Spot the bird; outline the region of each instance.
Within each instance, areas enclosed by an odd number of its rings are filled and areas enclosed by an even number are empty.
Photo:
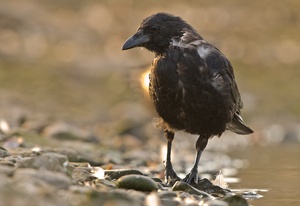
[[[160,127],[164,132],[164,136],[167,142],[167,154],[165,162],[165,179],[166,183],[171,184],[172,180],[180,180],[189,184],[198,184],[199,179],[198,166],[201,155],[207,145],[209,139],[215,136],[220,137],[225,130],[229,130],[240,135],[245,135],[253,133],[252,129],[245,125],[240,110],[244,107],[241,98],[236,82],[232,65],[222,52],[203,38],[194,28],[180,17],[168,13],[160,12],[145,18],[140,24],[136,32],[126,40],[122,47],[122,51],[138,47],[145,48],[154,54],[154,59],[151,66],[151,71],[149,75],[149,95],[158,115],[161,119]],[[174,170],[171,160],[172,143],[177,131],[182,131],[195,135],[199,135],[195,145],[196,153],[194,164],[192,168],[185,178],[180,179]]]

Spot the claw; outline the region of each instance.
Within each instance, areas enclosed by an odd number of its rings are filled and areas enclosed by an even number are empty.
[[[198,172],[196,171],[192,171],[188,174],[187,174],[185,178],[180,181],[182,181],[187,183],[191,185],[195,184],[198,185],[198,178],[199,180]]]
[[[167,185],[172,186],[176,181],[181,180],[177,175],[173,169],[172,166],[168,166],[167,168],[166,166],[165,175],[165,181]]]

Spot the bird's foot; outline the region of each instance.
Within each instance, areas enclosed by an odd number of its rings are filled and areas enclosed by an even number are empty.
[[[165,172],[165,181],[168,186],[173,186],[176,181],[180,181],[181,180],[177,175],[173,169],[172,167],[166,167]]]
[[[198,171],[193,171],[193,170],[188,174],[187,174],[185,178],[180,181],[182,181],[191,185],[198,185],[198,181],[199,177],[198,175]]]

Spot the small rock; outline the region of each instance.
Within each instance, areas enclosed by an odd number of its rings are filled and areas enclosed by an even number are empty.
[[[131,196],[132,196],[137,200],[142,203],[144,203],[147,197],[147,194],[145,192],[134,190],[127,190],[127,193]]]
[[[77,140],[86,142],[90,142],[95,143],[99,142],[96,136],[93,135],[90,131],[82,129],[72,125],[70,125],[66,123],[59,122],[49,126],[48,125],[45,129],[44,127],[43,133],[44,135],[49,137],[61,140]]]
[[[227,190],[213,184],[212,182],[205,178],[202,179],[198,180],[198,184],[196,185],[192,185],[196,188],[217,197],[222,197],[226,196]]]
[[[64,165],[68,160],[68,158],[64,155],[59,154],[55,153],[44,153],[39,156],[23,158],[19,163],[18,167],[21,168],[30,168],[41,169],[58,172],[66,172],[66,168]]]
[[[139,175],[143,175],[143,173],[138,170],[130,169],[119,169],[115,170],[104,170],[106,176],[109,176],[112,180],[114,179],[118,179],[123,176],[133,174]]]
[[[118,190],[114,190],[110,192],[105,192],[93,190],[87,195],[89,198],[85,205],[90,205],[95,206],[102,205],[121,206],[138,206],[142,205],[135,197],[128,194],[127,192]]]
[[[3,174],[7,176],[11,176],[13,173],[15,169],[9,166],[3,165],[1,163],[0,168],[0,174]]]
[[[249,190],[251,191],[247,191],[243,192],[242,197],[248,199],[258,199],[262,197],[263,197],[263,196],[259,194],[255,191],[253,190]]]
[[[16,164],[17,163],[23,159],[22,157],[16,156],[10,155],[12,156],[8,156],[0,160],[0,164],[6,166],[14,167]]]
[[[117,188],[116,184],[113,183],[113,182],[103,179],[97,179],[92,182],[95,184],[95,185],[97,189],[105,187],[107,189],[115,189]]]
[[[206,201],[203,205],[204,206],[228,206],[230,205],[226,202],[221,200],[210,200]]]
[[[4,149],[0,148],[0,158],[4,158],[10,156],[12,155],[7,151],[7,150],[3,148]]]
[[[246,199],[238,195],[233,195],[235,196],[228,197],[223,200],[229,204],[229,206],[249,206],[249,205]]]
[[[71,185],[71,181],[69,177],[62,173],[44,170],[38,170],[26,168],[24,169],[17,169],[15,172],[13,177],[15,181],[21,180],[24,179],[36,179],[41,180],[46,183],[55,187],[59,189],[66,189]]]
[[[167,205],[163,204],[162,203],[157,193],[158,192],[154,192],[150,193],[146,198],[145,201],[145,205],[148,206],[159,206],[163,205],[165,206]]]
[[[3,144],[3,147],[10,148],[18,148],[22,146],[23,146],[24,142],[24,139],[21,137],[10,137],[10,138],[6,140]]]
[[[200,195],[204,198],[208,197],[212,198],[212,196],[205,192],[197,189],[186,183],[181,181],[177,181],[172,188],[173,191],[184,191],[190,194]]]
[[[162,191],[158,193],[159,197],[162,199],[171,199],[177,197],[177,193],[173,191]]]
[[[54,153],[55,152],[59,154],[67,156],[69,161],[72,162],[78,162],[80,158],[80,156],[76,150],[69,148],[56,148],[58,149],[54,149]]]
[[[149,191],[149,192],[158,190],[158,186],[156,182],[150,178],[142,175],[127,175],[122,177],[117,180],[116,185],[120,188],[128,189],[132,189],[140,191]]]
[[[59,189],[66,189],[71,185],[71,181],[69,177],[68,176],[64,174],[59,172],[47,171],[41,171],[37,173],[35,177],[39,178],[45,182],[49,184],[54,186]]]
[[[161,205],[166,206],[180,206],[181,204],[179,201],[170,199],[162,199],[161,201]]]
[[[72,173],[71,177],[72,175],[72,180],[76,183],[80,182],[89,181],[96,179],[92,174],[91,171],[92,168],[88,167],[80,167],[73,169]]]

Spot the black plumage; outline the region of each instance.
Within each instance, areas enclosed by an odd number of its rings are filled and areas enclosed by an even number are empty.
[[[134,47],[143,47],[155,53],[155,59],[153,60],[150,77],[149,94],[158,114],[163,120],[162,126],[164,130],[168,145],[165,176],[168,183],[172,179],[179,179],[174,171],[172,167],[170,154],[172,142],[174,138],[174,131],[178,130],[182,130],[189,133],[199,135],[196,145],[197,154],[194,166],[190,173],[182,180],[189,183],[198,182],[198,163],[202,152],[205,148],[210,137],[219,136],[227,129],[238,134],[249,134],[253,132],[250,128],[245,125],[240,115],[240,110],[243,106],[238,88],[235,81],[233,69],[231,64],[227,58],[214,46],[206,41],[188,24],[179,17],[164,13],[157,13],[143,20],[137,32],[126,41],[123,46],[123,50],[130,49]]]

